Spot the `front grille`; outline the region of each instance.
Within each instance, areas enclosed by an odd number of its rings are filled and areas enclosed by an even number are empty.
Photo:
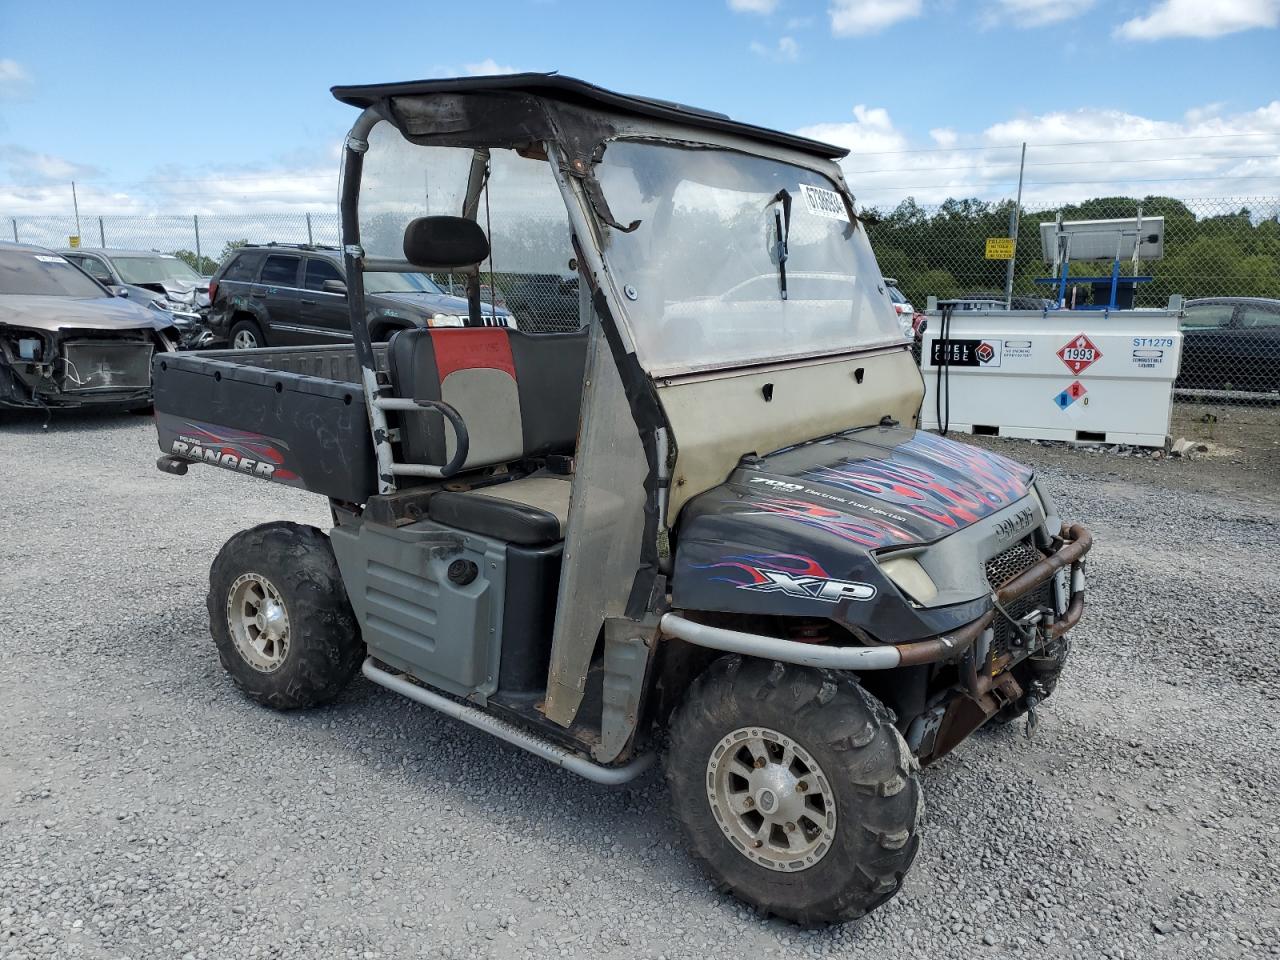
[[[63,374],[62,391],[67,392],[87,392],[135,390],[147,387],[150,383],[150,365],[153,348],[151,343],[138,340],[80,340],[64,342],[63,347]]]
[[[993,591],[997,589],[1043,557],[1028,538],[987,561],[985,568],[986,577]],[[1008,603],[1003,604],[1004,609],[1015,621],[1027,615],[1039,607],[1053,608],[1052,580],[1045,583]],[[1021,642],[1008,617],[998,611],[993,625],[992,657],[998,660]]]
[[[993,590],[997,589],[1027,568],[1043,558],[1028,538],[1021,541],[1005,551],[988,560],[985,566],[986,577]]]

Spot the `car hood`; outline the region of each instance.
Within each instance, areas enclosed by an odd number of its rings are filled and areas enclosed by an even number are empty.
[[[158,296],[163,296],[176,303],[190,303],[197,306],[208,305],[209,280],[203,278],[199,281],[169,279],[161,281],[138,284],[125,284],[130,287],[144,290]]]
[[[52,296],[0,295],[0,324],[52,332],[67,329],[119,330],[136,329],[161,329],[172,326],[171,319],[157,311],[118,297],[80,298]]]
[[[690,504],[692,520],[712,514],[751,514],[760,519],[775,518],[785,526],[806,527],[868,550],[932,542],[971,525],[1025,497],[1031,491],[1033,471],[998,454],[921,431],[893,428],[873,428],[811,443],[743,463],[726,484],[700,496]]]
[[[829,618],[881,638],[909,641],[943,633],[982,615],[991,604],[982,564],[997,536],[1005,543],[1030,532],[1043,519],[1041,507],[1026,509],[1033,485],[1032,471],[998,455],[927,433],[877,427],[808,443],[764,457],[745,458],[726,483],[691,499],[680,516],[672,589],[673,605],[683,609],[766,615]],[[939,587],[938,603],[928,606],[909,602],[886,574],[875,552],[900,547],[917,548]],[[927,554],[947,550],[939,572]],[[969,527],[977,528],[951,541],[947,538]]]
[[[453,315],[466,315],[468,311],[468,302],[465,298],[442,294],[418,293],[404,293],[371,293],[368,298],[375,301],[384,301],[389,305],[415,308],[426,313],[441,313]],[[494,309],[489,303],[481,303],[482,313],[486,315],[509,316],[509,311],[499,307]]]

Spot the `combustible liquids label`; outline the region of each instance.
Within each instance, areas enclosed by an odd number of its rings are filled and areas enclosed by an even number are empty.
[[[1057,355],[1074,374],[1078,375],[1102,357],[1102,353],[1090,339],[1083,333],[1074,338],[1067,344],[1057,351]]]
[[[985,240],[985,259],[998,260],[1013,260],[1015,247],[1014,240],[1008,237],[992,237]]]

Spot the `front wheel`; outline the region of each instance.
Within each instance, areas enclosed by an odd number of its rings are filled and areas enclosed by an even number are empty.
[[[888,710],[849,676],[733,656],[719,659],[695,681],[673,719],[666,771],[676,812],[694,853],[723,889],[764,911],[807,925],[856,919],[884,903],[897,892],[920,844],[916,831],[924,808],[915,763]]]
[[[255,701],[281,710],[324,704],[338,695],[358,670],[366,652],[328,538],[317,528],[284,522],[262,524],[232,536],[222,548],[211,567],[207,604],[211,630],[222,664],[243,692]]]

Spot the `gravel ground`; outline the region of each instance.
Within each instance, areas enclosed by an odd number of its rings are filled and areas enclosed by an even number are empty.
[[[1016,728],[980,732],[924,776],[928,812],[922,852],[900,896],[862,923],[811,932],[759,917],[713,890],[681,850],[661,779],[651,775],[631,789],[601,789],[358,679],[335,705],[308,713],[276,714],[244,701],[218,667],[203,610],[208,563],[235,530],[279,517],[326,525],[325,502],[279,486],[198,467],[184,480],[157,473],[150,421],[125,415],[59,417],[47,435],[31,417],[0,418],[0,479],[5,521],[0,566],[0,958],[692,957],[1280,957],[1280,674],[1273,648],[1280,594],[1274,573],[1280,492],[1255,475],[1245,496],[1223,497],[1223,463],[1136,462],[997,441],[1000,450],[1035,463],[1066,514],[1095,529],[1090,608],[1076,633],[1073,660],[1032,741]]]

